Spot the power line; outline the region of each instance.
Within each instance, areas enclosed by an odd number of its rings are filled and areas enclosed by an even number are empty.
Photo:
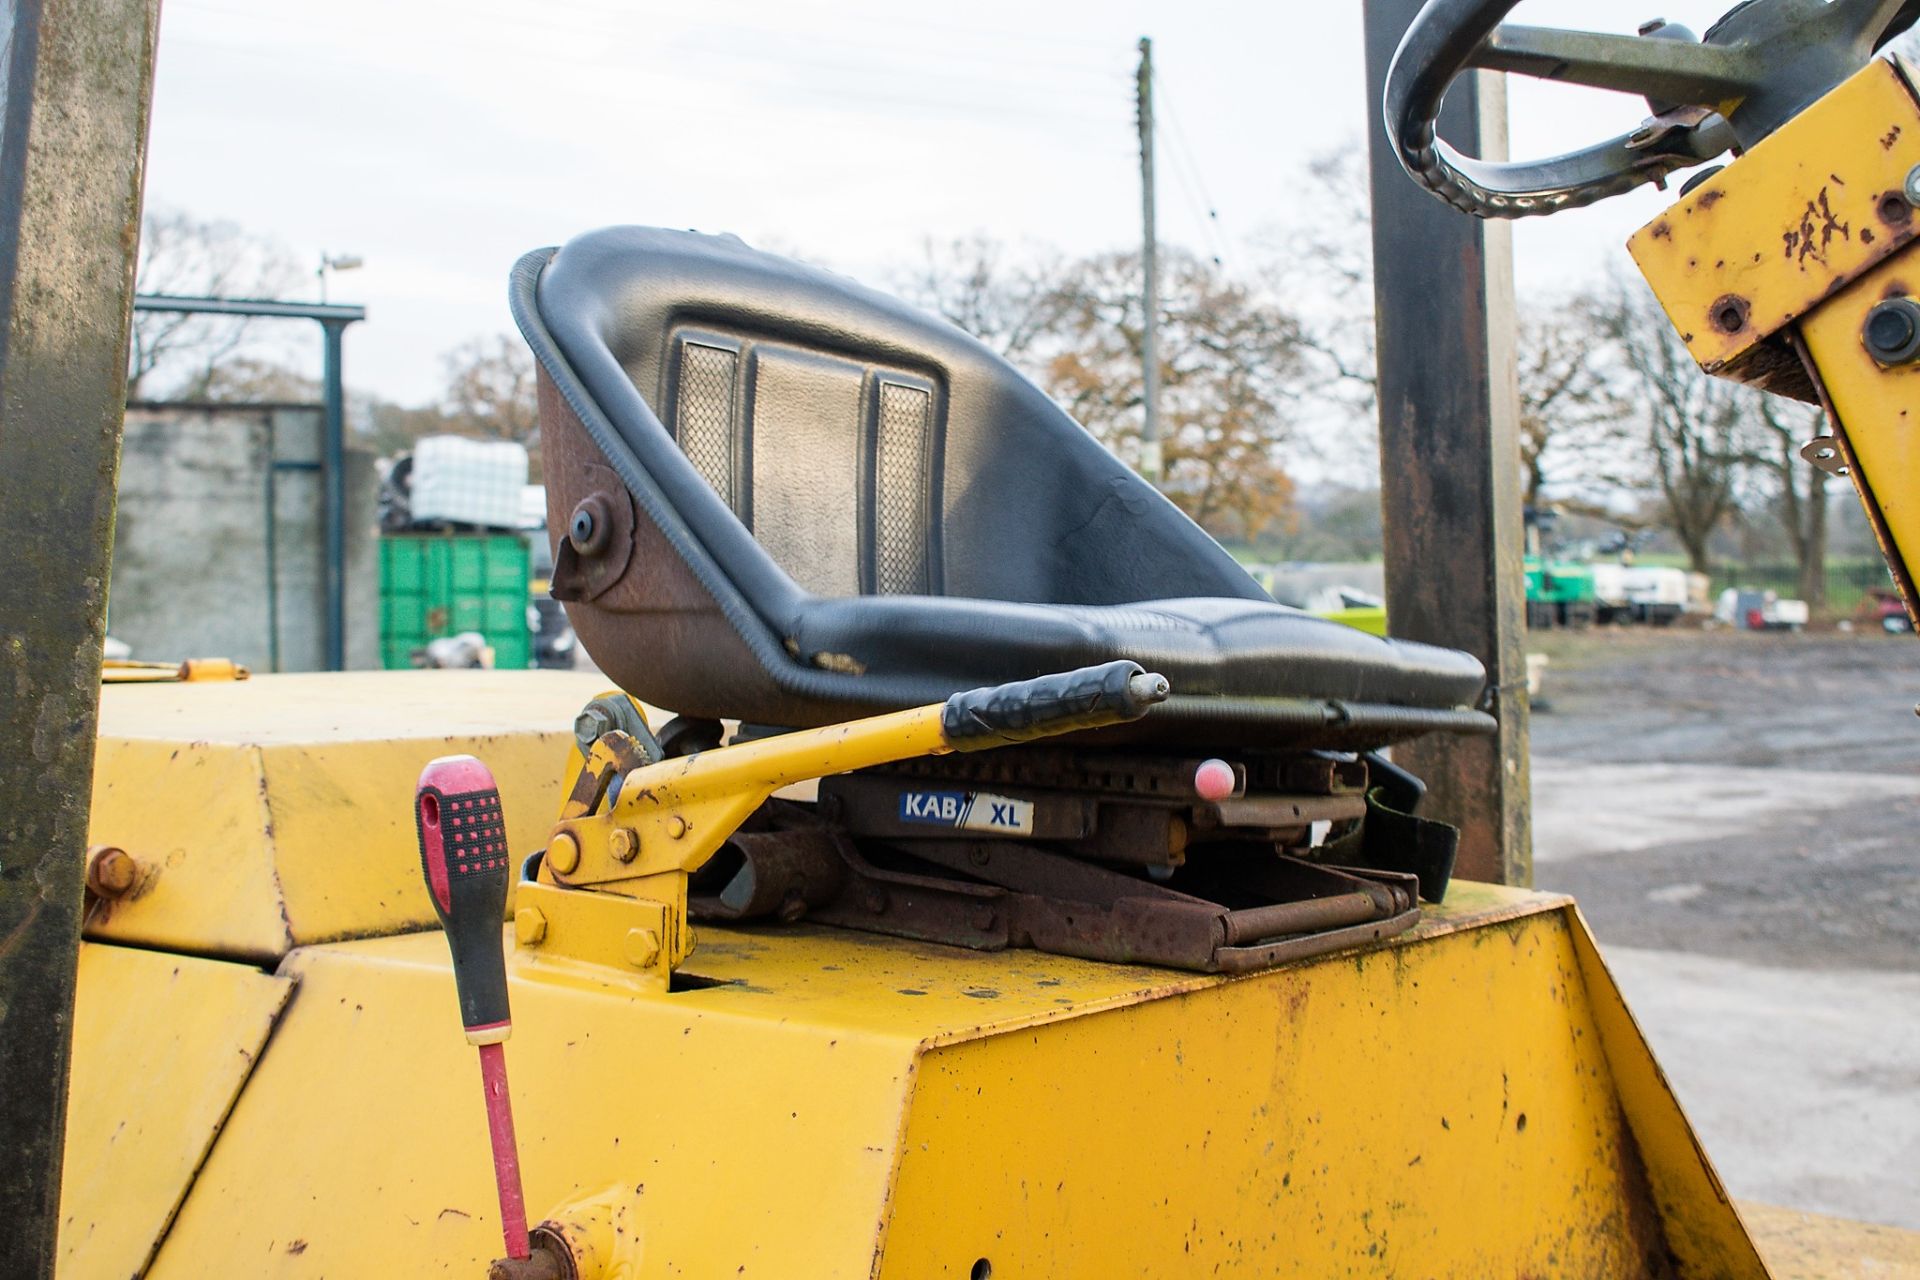
[[[1225,256],[1231,239],[1219,215],[1217,206],[1203,177],[1197,157],[1181,125],[1179,113],[1174,110],[1162,70],[1155,66],[1153,73],[1160,95],[1164,116],[1169,127],[1173,152],[1191,175],[1194,190],[1204,208],[1203,230],[1214,243],[1216,265]],[[1180,176],[1180,165],[1176,163],[1176,177]]]

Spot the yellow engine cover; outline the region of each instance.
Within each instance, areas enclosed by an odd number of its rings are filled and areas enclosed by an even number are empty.
[[[1017,952],[977,954],[827,930],[704,931],[688,989],[663,993],[515,959],[509,1060],[530,1208],[537,1213],[615,1185],[629,1195],[643,1245],[636,1277],[1498,1276],[1760,1276],[1765,1273],[1565,898],[1463,884],[1417,933],[1386,947],[1231,981]],[[479,1275],[500,1246],[476,1069],[458,1029],[443,940],[424,934],[296,950],[281,970],[299,989],[160,1251],[153,1277]]]

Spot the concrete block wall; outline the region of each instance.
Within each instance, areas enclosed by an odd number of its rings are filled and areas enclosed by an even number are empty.
[[[230,657],[261,673],[278,670],[315,670],[324,667],[324,524],[320,463],[323,416],[318,406],[139,405],[127,410],[109,601],[109,634],[131,645],[136,659],[169,660],[198,656]],[[379,594],[376,525],[377,476],[373,456],[363,449],[346,453],[346,656],[351,669],[379,666]]]

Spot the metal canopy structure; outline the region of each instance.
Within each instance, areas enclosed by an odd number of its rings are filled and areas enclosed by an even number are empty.
[[[0,0],[0,480],[0,545],[8,549],[9,590],[0,594],[0,736],[0,811],[7,815],[0,876],[0,1143],[10,1155],[0,1179],[0,1275],[50,1277],[58,1241],[58,1200],[105,605],[125,390],[125,367],[158,0]],[[1419,0],[1366,0],[1366,20],[1388,597],[1395,633],[1473,651],[1486,662],[1500,733],[1491,739],[1446,739],[1402,748],[1402,759],[1433,783],[1435,813],[1463,827],[1462,873],[1518,883],[1530,878],[1510,257],[1502,230],[1457,215],[1408,182],[1384,140],[1379,105],[1386,68]],[[329,661],[344,666],[341,335],[362,308],[213,298],[142,297],[141,309],[315,320],[325,335]],[[1505,128],[1497,81],[1456,91],[1441,130],[1496,154]]]
[[[219,315],[256,318],[313,320],[322,326],[324,341],[323,385],[324,411],[322,467],[324,502],[325,657],[327,670],[345,670],[345,526],[344,395],[342,373],[342,339],[346,325],[366,319],[363,306],[166,295],[136,295],[134,310],[150,312]]]
[[[134,257],[138,239],[158,0],[9,0],[0,6],[0,385],[0,537],[7,586],[0,594],[0,881],[0,1149],[7,1153],[0,1180],[0,1275],[21,1280],[51,1276],[57,1243],[68,1077],[105,611],[124,409]]]
[[[1418,187],[1399,164],[1384,127],[1382,105],[1387,68],[1422,0],[1365,0],[1365,23],[1383,522],[1388,620],[1393,635],[1473,652],[1488,670],[1488,709],[1499,721],[1493,737],[1436,735],[1396,748],[1395,758],[1429,783],[1424,813],[1461,827],[1458,874],[1473,879],[1524,885],[1531,882],[1524,592],[1511,237],[1509,225],[1465,216]],[[1505,87],[1499,74],[1479,73],[1454,85],[1440,120],[1440,134],[1482,159],[1501,159],[1506,147]]]

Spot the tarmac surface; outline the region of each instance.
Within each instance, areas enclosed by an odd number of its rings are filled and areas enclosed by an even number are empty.
[[[1534,638],[1552,660],[1532,727],[1536,885],[1575,894],[1617,979],[1729,1190],[1736,1198],[1920,1229],[1920,716],[1920,643],[1876,633],[1801,635],[1682,631],[1600,631]]]

